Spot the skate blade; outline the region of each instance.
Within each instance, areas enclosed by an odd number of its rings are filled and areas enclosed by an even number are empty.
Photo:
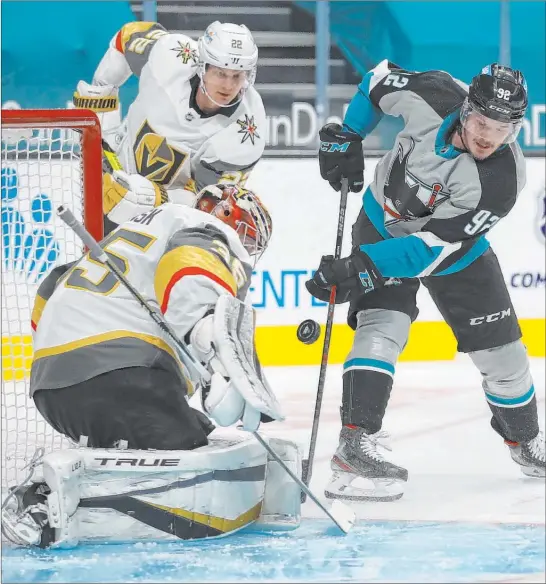
[[[351,495],[335,493],[325,490],[325,497],[329,499],[340,500],[344,500],[354,502],[389,502],[397,500],[401,498],[404,493],[400,493],[392,495]]]
[[[3,536],[12,543],[18,546],[26,547],[38,545],[40,541],[41,531],[39,527],[31,518],[27,517],[26,519],[22,516],[14,514],[4,509],[1,514],[1,531]]]
[[[357,502],[389,502],[397,500],[403,497],[405,482],[390,478],[366,478],[357,476],[350,473],[339,473],[335,472],[325,491],[325,496],[329,499],[336,499]],[[369,488],[354,485],[362,481],[371,482],[374,486]]]
[[[532,467],[524,466],[520,466],[521,472],[525,475],[529,477],[536,478],[545,478],[546,474],[545,469],[541,469]]]

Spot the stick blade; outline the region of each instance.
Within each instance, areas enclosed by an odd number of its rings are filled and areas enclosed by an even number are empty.
[[[343,503],[339,500],[334,500],[330,508],[330,512],[335,519],[340,529],[346,534],[347,534],[354,525],[356,520],[356,514],[350,507]]]

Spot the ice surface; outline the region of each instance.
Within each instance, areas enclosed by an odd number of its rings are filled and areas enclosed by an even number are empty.
[[[544,570],[544,529],[536,526],[426,522],[363,522],[347,536],[330,535],[327,520],[308,520],[299,530],[288,533],[237,534],[225,539],[203,543],[87,546],[74,550],[50,552],[40,550],[11,552],[9,558],[4,558],[3,582],[307,582],[501,582],[539,581],[538,577]]]
[[[199,543],[87,546],[65,551],[20,550],[3,546],[2,582],[248,582],[273,581],[296,582],[545,582],[545,481],[524,477],[512,461],[505,445],[489,426],[490,412],[482,393],[480,376],[465,355],[450,363],[400,363],[383,428],[392,434],[393,458],[410,471],[406,494],[397,502],[356,504],[357,524],[347,537],[335,535],[317,507],[310,500],[304,505],[302,527],[291,533],[239,533],[225,539]],[[271,368],[266,371],[287,413],[287,423],[263,425],[262,433],[281,434],[301,442],[307,449],[319,367],[299,368]],[[331,366],[328,370],[316,459],[311,487],[320,498],[329,475],[329,459],[337,444],[341,387],[340,366]],[[532,367],[541,421],[544,428],[545,359],[533,359]]]

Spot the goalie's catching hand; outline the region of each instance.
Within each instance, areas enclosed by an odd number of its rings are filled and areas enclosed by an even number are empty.
[[[253,308],[234,298],[223,294],[218,300],[213,314],[206,316],[195,325],[190,335],[190,344],[197,358],[207,366],[212,375],[210,383],[204,389],[203,401],[204,409],[219,426],[229,426],[241,420],[245,430],[256,431],[261,422],[284,419],[280,410],[280,406],[259,367],[255,364],[257,358],[254,351],[254,327]]]

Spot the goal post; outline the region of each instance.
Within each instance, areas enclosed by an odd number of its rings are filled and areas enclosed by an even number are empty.
[[[23,468],[31,459],[37,447],[43,447],[47,450],[66,444],[65,439],[54,432],[38,413],[29,395],[29,376],[32,359],[31,315],[38,286],[54,267],[77,259],[83,251],[81,243],[57,216],[55,210],[61,204],[69,207],[98,241],[103,238],[102,187],[102,153],[100,123],[93,111],[80,109],[1,110],[2,144],[1,195],[2,235],[1,239],[2,321],[2,397],[1,410],[2,462],[2,490],[25,478]]]

